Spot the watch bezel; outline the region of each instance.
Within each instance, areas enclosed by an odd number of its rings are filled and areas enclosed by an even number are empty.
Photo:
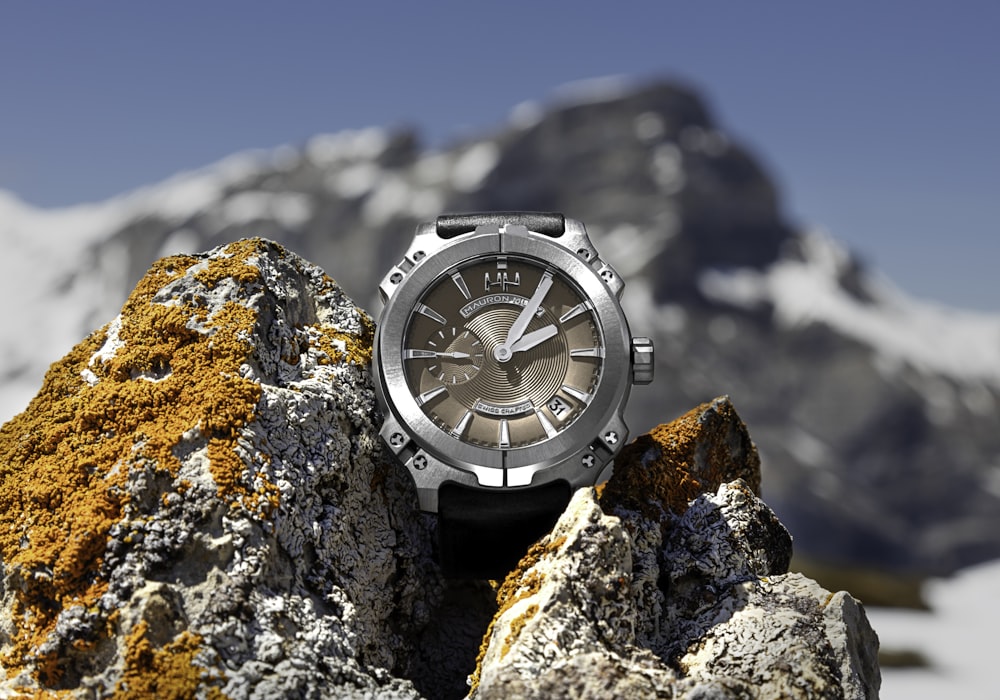
[[[585,260],[553,238],[524,231],[527,235],[514,235],[483,227],[475,232],[446,242],[430,254],[424,255],[395,283],[383,309],[375,339],[373,360],[377,365],[376,390],[382,403],[414,443],[413,454],[421,450],[439,462],[477,477],[478,485],[499,486],[539,484],[555,478],[567,478],[567,469],[552,469],[575,459],[578,463],[568,465],[571,473],[586,471],[579,462],[581,452],[589,448],[610,425],[621,431],[619,444],[605,446],[613,455],[625,440],[621,411],[630,391],[631,340],[628,326],[615,291],[603,280],[597,268],[605,271],[607,265],[594,259]],[[470,264],[483,257],[508,254],[527,257],[542,267],[554,268],[563,275],[592,302],[595,319],[603,338],[605,354],[600,378],[591,400],[579,417],[557,435],[530,445],[508,448],[478,446],[460,440],[441,429],[424,412],[409,389],[402,355],[403,341],[410,314],[431,285],[455,266]],[[500,475],[485,470],[498,470]]]

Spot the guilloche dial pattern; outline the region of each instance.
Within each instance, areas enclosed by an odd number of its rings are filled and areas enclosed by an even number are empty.
[[[437,278],[410,313],[404,336],[403,358],[407,383],[420,408],[443,431],[462,441],[481,446],[508,449],[533,444],[558,435],[583,413],[598,387],[604,358],[604,345],[593,307],[571,280],[534,259],[499,255],[460,265]]]

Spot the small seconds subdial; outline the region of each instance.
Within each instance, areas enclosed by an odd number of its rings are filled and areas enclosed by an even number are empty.
[[[426,370],[444,385],[454,386],[472,380],[479,372],[483,364],[484,352],[482,342],[470,330],[452,326],[440,329],[429,337],[423,349],[410,348],[403,351],[403,360],[423,359],[427,360]]]

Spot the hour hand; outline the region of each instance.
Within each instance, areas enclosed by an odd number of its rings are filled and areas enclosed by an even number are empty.
[[[538,310],[541,304],[553,283],[551,272],[545,272],[542,277],[535,291],[509,329],[505,341],[494,348],[494,356],[497,361],[502,362],[509,361],[513,354],[515,344],[520,340],[532,318]]]
[[[510,328],[504,344],[511,348],[521,337],[526,329],[527,325],[538,310],[543,300],[553,283],[551,273],[544,273],[534,293],[528,302]]]
[[[548,339],[556,335],[558,331],[554,323],[525,334],[518,340],[511,345],[510,350],[512,353],[531,349]]]

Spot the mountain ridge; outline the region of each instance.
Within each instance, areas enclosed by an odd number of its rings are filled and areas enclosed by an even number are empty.
[[[6,252],[0,273],[7,299],[17,299],[0,340],[1,419],[27,404],[46,366],[85,334],[113,317],[126,294],[157,256],[204,250],[236,238],[265,235],[324,267],[360,305],[375,310],[375,279],[401,255],[416,222],[446,211],[505,209],[558,210],[584,221],[603,253],[628,280],[624,300],[634,334],[656,336],[659,392],[635,392],[629,415],[633,434],[645,431],[644,417],[668,415],[720,394],[730,394],[759,441],[776,511],[789,524],[801,552],[818,557],[938,574],[1000,554],[1000,441],[994,433],[1000,405],[1000,315],[955,311],[912,299],[891,287],[830,238],[795,228],[785,219],[778,190],[757,160],[715,123],[701,98],[688,86],[657,82],[515,110],[515,116],[492,132],[428,152],[413,131],[372,129],[317,136],[304,145],[243,153],[102,202],[42,211],[0,192],[0,240]]]

